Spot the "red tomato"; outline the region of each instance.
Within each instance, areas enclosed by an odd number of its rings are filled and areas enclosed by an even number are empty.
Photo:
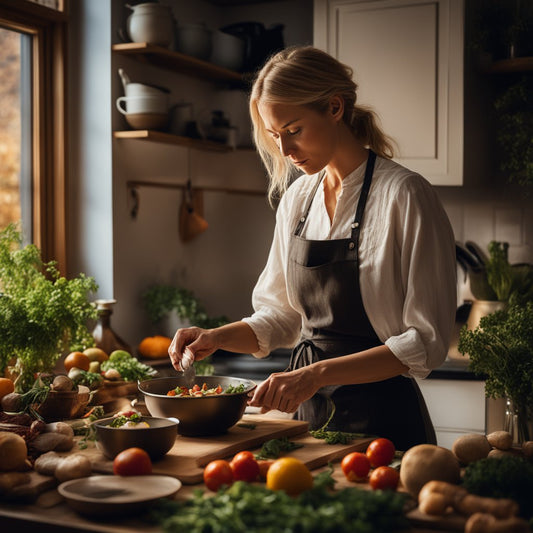
[[[391,467],[387,466],[381,466],[372,471],[369,480],[370,486],[375,490],[384,490],[388,489],[392,490],[396,490],[399,482],[399,472],[395,469]]]
[[[122,451],[116,456],[113,462],[113,470],[114,474],[122,476],[142,475],[151,474],[152,472],[152,463],[150,457],[146,451],[140,448],[133,447]]]
[[[366,479],[371,467],[369,459],[364,453],[357,452],[353,452],[348,454],[342,459],[341,466],[344,474],[349,481],[360,481]]]
[[[236,454],[233,458],[230,464],[233,472],[233,476],[234,480],[240,480],[248,482],[256,481],[260,473],[259,466],[252,452],[248,451],[243,451]]]
[[[366,451],[366,454],[373,468],[389,465],[394,457],[395,451],[395,446],[389,439],[383,438],[379,438],[372,441],[369,445]]]
[[[224,460],[214,460],[207,464],[203,473],[204,482],[208,489],[215,492],[224,485],[229,486],[233,483],[233,473],[229,462]]]

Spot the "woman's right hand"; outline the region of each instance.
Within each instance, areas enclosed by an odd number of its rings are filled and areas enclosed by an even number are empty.
[[[184,353],[186,349],[194,356],[194,360],[200,360],[205,358],[215,352],[218,348],[216,343],[214,330],[207,330],[196,327],[190,327],[177,330],[168,351],[173,366],[177,371],[182,371],[181,361],[184,357]]]

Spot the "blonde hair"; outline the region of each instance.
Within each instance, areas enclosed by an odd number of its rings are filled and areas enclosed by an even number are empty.
[[[271,57],[258,73],[253,84],[249,103],[255,144],[270,177],[268,195],[271,203],[285,192],[289,184],[295,168],[289,160],[281,154],[277,144],[266,130],[258,109],[259,102],[265,103],[305,106],[319,112],[327,112],[331,96],[337,95],[344,99],[344,111],[343,120],[360,142],[382,157],[392,158],[394,154],[394,143],[380,128],[375,112],[366,106],[356,105],[357,95],[357,85],[352,78],[353,72],[351,68],[324,52],[311,46],[299,46],[285,49]]]

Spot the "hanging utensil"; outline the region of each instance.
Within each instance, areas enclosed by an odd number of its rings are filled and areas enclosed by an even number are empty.
[[[488,257],[482,249],[477,244],[472,241],[466,241],[465,244],[466,249],[474,256],[484,268],[489,261]]]
[[[205,231],[208,227],[208,223],[203,217],[203,200],[202,191],[192,189],[192,185],[189,179],[183,193],[182,203],[180,207],[179,220],[179,232],[180,238],[183,242],[187,242]]]

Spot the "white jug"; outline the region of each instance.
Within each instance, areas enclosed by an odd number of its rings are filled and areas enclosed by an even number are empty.
[[[173,20],[172,13],[169,7],[158,3],[143,3],[133,6],[126,4],[133,12],[127,19],[127,32],[130,38],[134,42],[145,42],[149,44],[169,47],[173,40]]]

